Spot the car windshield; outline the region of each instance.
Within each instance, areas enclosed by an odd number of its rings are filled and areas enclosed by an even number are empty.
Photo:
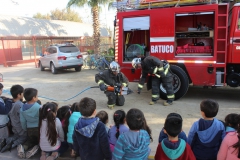
[[[77,47],[73,46],[63,46],[59,47],[60,52],[67,53],[78,52],[79,50]]]

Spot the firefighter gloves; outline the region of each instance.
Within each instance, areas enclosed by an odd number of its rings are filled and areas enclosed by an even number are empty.
[[[99,86],[101,91],[105,91],[106,89],[106,87],[102,82]]]

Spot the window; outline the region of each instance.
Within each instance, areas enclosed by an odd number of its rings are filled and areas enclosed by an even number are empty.
[[[140,17],[128,18],[124,18],[123,21],[123,29],[124,31],[139,30],[149,30],[150,26],[150,17],[148,16],[144,17]]]
[[[54,48],[50,48],[52,49],[52,53],[57,53],[57,49],[53,47]]]
[[[67,53],[77,52],[80,50],[75,46],[62,46],[60,47],[59,48],[60,52]]]

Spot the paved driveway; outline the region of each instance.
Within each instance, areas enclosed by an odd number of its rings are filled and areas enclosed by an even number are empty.
[[[208,98],[213,98],[219,102],[220,108],[217,118],[222,119],[223,120],[226,115],[230,113],[240,113],[240,102],[239,97],[240,89],[225,88],[209,89],[204,89],[200,87],[190,87],[188,93],[181,99],[177,101],[171,106],[163,106],[161,99],[156,105],[150,106],[148,105],[151,95],[149,91],[147,91],[145,87],[140,95],[136,94],[137,83],[130,83],[130,88],[136,91],[135,93],[125,96],[126,102],[123,107],[116,107],[112,110],[109,110],[106,106],[107,97],[98,89],[91,89],[84,92],[78,96],[68,101],[63,101],[75,95],[90,86],[96,86],[94,79],[94,75],[98,72],[95,70],[90,70],[86,69],[76,73],[74,70],[69,70],[63,71],[56,75],[54,75],[49,71],[41,72],[38,68],[34,68],[34,64],[26,64],[5,68],[0,65],[0,73],[2,73],[4,77],[4,89],[8,89],[15,84],[19,84],[26,88],[27,87],[33,87],[39,90],[39,95],[58,100],[59,105],[70,104],[80,101],[81,98],[86,97],[90,97],[96,100],[97,104],[97,111],[104,110],[108,112],[110,118],[108,126],[113,124],[113,120],[112,116],[115,110],[120,109],[127,111],[131,108],[139,108],[144,112],[147,122],[152,131],[153,141],[150,145],[151,149],[151,155],[154,156],[158,143],[158,139],[159,133],[163,126],[166,115],[172,112],[176,112],[182,115],[183,119],[183,130],[187,134],[192,124],[201,117],[200,114],[199,105],[202,100]],[[0,153],[0,160],[10,159],[13,160],[18,159],[17,157],[16,148],[11,152]],[[31,159],[39,159],[41,153],[39,153]],[[62,159],[69,159],[69,153],[66,153]],[[39,99],[44,103],[49,100],[44,99]],[[6,94],[2,94],[5,96],[10,96]]]

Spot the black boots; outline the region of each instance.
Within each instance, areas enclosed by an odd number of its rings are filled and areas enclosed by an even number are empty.
[[[171,100],[168,100],[164,101],[163,105],[166,106],[172,105],[173,103],[173,101]]]
[[[3,147],[6,146],[6,139],[4,138],[2,139],[0,139],[0,149],[1,151]]]
[[[13,143],[13,139],[12,138],[7,140],[5,139],[3,139],[0,143],[0,152],[2,153],[6,151],[11,151]]]

